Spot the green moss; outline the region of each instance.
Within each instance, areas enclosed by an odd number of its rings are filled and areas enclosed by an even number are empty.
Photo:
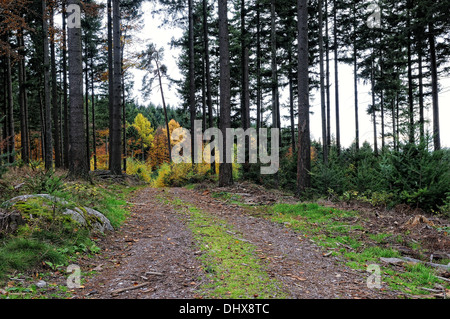
[[[266,267],[257,254],[255,246],[240,239],[233,227],[224,220],[214,217],[189,204],[178,199],[171,200],[161,199],[162,201],[169,202],[176,207],[188,209],[190,218],[189,226],[197,243],[196,249],[202,251],[200,259],[204,266],[208,281],[201,286],[204,296],[211,298],[286,298],[287,294],[282,290],[282,284],[271,278],[266,271]]]
[[[62,214],[62,212],[66,210],[66,206],[57,201],[51,201],[45,198],[35,197],[37,198],[31,198],[26,201],[20,201],[14,204],[12,208],[20,212],[22,216],[29,228],[46,228],[53,224],[63,224],[68,227],[79,227],[79,224],[68,215]],[[27,227],[21,227],[23,232]]]

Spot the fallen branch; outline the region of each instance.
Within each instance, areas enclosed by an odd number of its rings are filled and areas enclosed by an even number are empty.
[[[450,283],[450,279],[439,276],[437,276],[435,277],[439,279]]]
[[[437,263],[428,262],[424,262],[420,260],[408,257],[401,257],[403,260],[416,263],[420,263],[425,264],[432,267],[437,268],[441,268],[446,270],[450,270],[450,265],[436,264]]]
[[[118,289],[111,292],[113,295],[121,293],[126,291],[138,289],[143,287],[149,284],[149,282],[145,282],[147,283],[144,283],[134,286]]]
[[[422,287],[418,287],[419,289],[435,293],[442,293],[442,290],[433,289]]]
[[[355,250],[351,247],[347,245],[343,244],[339,242],[337,242],[335,243],[346,248],[353,251]]]
[[[144,274],[148,275],[152,275],[163,276],[163,274],[158,272],[149,271]]]

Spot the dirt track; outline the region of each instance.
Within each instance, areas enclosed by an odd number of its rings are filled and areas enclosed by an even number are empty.
[[[195,250],[195,243],[187,224],[188,213],[162,201],[161,198],[173,200],[177,199],[199,208],[202,212],[216,216],[228,222],[238,231],[237,235],[254,245],[264,260],[269,275],[281,282],[285,291],[293,299],[313,299],[396,298],[395,294],[387,290],[367,289],[367,279],[368,273],[355,271],[345,266],[333,257],[324,257],[321,249],[308,240],[301,238],[298,234],[280,224],[274,223],[263,218],[250,216],[239,206],[228,204],[211,197],[208,192],[202,192],[180,188],[163,189],[145,188],[132,198],[132,214],[127,223],[118,231],[102,239],[100,243],[104,251],[94,262],[97,271],[96,275],[85,279],[84,288],[77,292],[76,298],[113,299],[180,299],[200,297],[198,289],[206,279],[205,273]]]

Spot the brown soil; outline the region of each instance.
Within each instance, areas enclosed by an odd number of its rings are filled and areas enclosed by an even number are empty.
[[[360,235],[365,242],[370,242],[370,240],[365,234],[390,234],[383,243],[388,246],[400,251],[404,255],[428,261],[432,259],[438,260],[442,258],[450,259],[450,238],[448,230],[450,229],[450,221],[448,218],[425,212],[418,208],[412,208],[406,205],[399,205],[392,209],[388,209],[385,207],[375,207],[369,204],[356,201],[347,202],[318,201],[320,205],[346,210],[352,210],[360,212],[358,219],[353,219],[346,221],[349,224],[359,223],[366,231]],[[243,202],[251,205],[281,203],[294,203],[298,202],[295,198],[277,190],[268,190],[261,186],[245,182],[226,188],[218,188],[207,190],[213,192],[226,192],[241,196]],[[408,243],[415,243],[421,246],[419,251],[407,247]],[[400,234],[402,240],[400,244],[398,240]]]
[[[84,288],[76,291],[74,298],[115,299],[186,299],[199,297],[199,288],[206,278],[203,268],[197,258],[194,240],[187,226],[187,214],[168,204],[164,204],[156,197],[177,198],[199,208],[205,213],[224,219],[237,230],[236,236],[249,242],[254,245],[270,276],[282,282],[284,289],[292,299],[330,299],[339,298],[343,299],[364,298],[375,299],[396,298],[401,295],[384,287],[380,290],[367,288],[368,273],[347,268],[337,257],[324,257],[322,249],[285,226],[248,213],[248,209],[210,196],[214,192],[226,191],[238,194],[251,205],[273,203],[279,200],[296,202],[294,198],[288,198],[283,194],[265,190],[256,186],[242,184],[238,184],[232,188],[203,188],[192,190],[181,188],[161,189],[145,188],[132,199],[132,213],[127,223],[119,230],[99,240],[103,253],[83,267],[90,269],[96,268],[97,274],[85,279]],[[391,227],[391,221],[386,213],[381,217],[374,217],[372,224],[374,228]],[[403,220],[399,220],[399,225],[403,225]],[[429,230],[421,229],[421,234]],[[446,249],[446,241],[441,248]],[[371,219],[365,222],[370,225]],[[372,213],[366,212],[368,217]]]
[[[77,298],[85,298],[108,299],[114,298],[127,299],[151,299],[194,298],[196,294],[196,289],[201,282],[203,274],[200,264],[197,260],[193,247],[194,243],[191,233],[186,228],[186,222],[183,214],[178,213],[170,206],[162,203],[156,197],[164,190],[147,188],[135,195],[132,201],[131,215],[128,221],[120,230],[105,237],[98,243],[104,252],[96,261],[97,275],[86,279],[85,288],[78,291]],[[143,288],[133,289],[141,284]],[[121,291],[126,288],[134,288],[129,290]]]

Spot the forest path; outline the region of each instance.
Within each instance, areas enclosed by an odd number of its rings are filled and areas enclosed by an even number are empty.
[[[128,221],[116,232],[100,240],[99,244],[104,251],[95,262],[97,273],[87,277],[83,283],[84,289],[79,290],[76,297],[81,298],[106,299],[188,299],[201,297],[205,291],[200,291],[201,287],[211,281],[207,269],[199,258],[201,254],[198,250],[198,243],[189,225],[192,219],[188,207],[194,207],[206,215],[224,222],[231,226],[234,232],[229,232],[239,241],[243,241],[254,247],[253,254],[262,263],[264,270],[270,278],[278,282],[288,298],[303,299],[314,299],[395,298],[395,294],[387,290],[369,289],[366,284],[369,273],[355,270],[345,266],[334,257],[324,257],[321,248],[285,226],[257,216],[251,216],[243,207],[212,197],[209,191],[204,192],[182,188],[171,188],[165,189],[145,188],[139,192],[129,201],[133,203]]]

